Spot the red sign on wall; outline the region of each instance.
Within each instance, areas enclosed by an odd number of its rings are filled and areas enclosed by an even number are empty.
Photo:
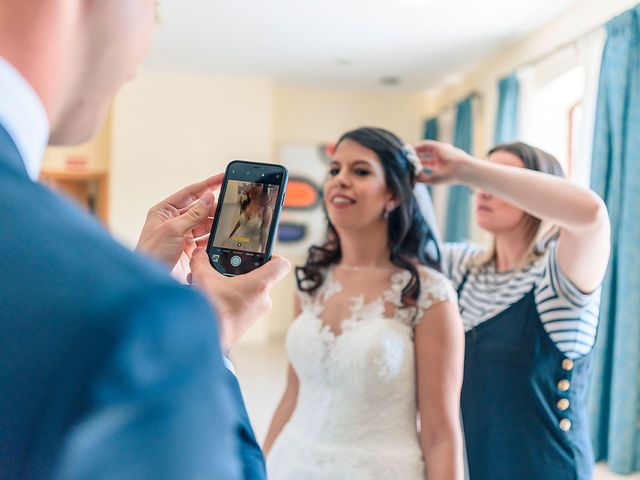
[[[65,161],[65,165],[68,170],[85,170],[89,162],[88,156],[76,155],[71,155],[66,157]]]

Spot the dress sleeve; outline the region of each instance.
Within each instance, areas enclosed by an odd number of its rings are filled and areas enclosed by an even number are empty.
[[[412,316],[412,327],[416,327],[421,320],[425,312],[437,304],[445,301],[449,301],[457,305],[457,295],[450,280],[443,274],[433,269],[426,267],[420,268],[421,278],[421,285],[417,308]]]
[[[451,282],[446,276],[441,273],[429,268],[423,268],[421,274],[421,289],[418,304],[419,308],[423,310],[427,310],[436,304],[445,301],[457,302],[457,296]]]

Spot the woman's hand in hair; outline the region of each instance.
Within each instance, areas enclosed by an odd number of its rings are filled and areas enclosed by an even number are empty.
[[[464,183],[463,176],[465,168],[470,164],[478,161],[464,151],[450,144],[428,140],[418,143],[415,148],[418,155],[425,170],[417,177],[417,181],[429,184],[454,183]]]
[[[610,254],[610,224],[606,206],[601,198],[592,191],[564,178],[525,167],[524,162],[517,158],[515,163],[495,160],[496,153],[490,155],[487,161],[479,160],[450,145],[432,141],[424,141],[417,146],[416,150],[425,168],[429,168],[431,172],[421,174],[417,180],[427,183],[462,183],[500,200],[538,219],[560,228],[557,251],[559,268],[577,288],[585,293],[594,291],[601,283],[607,267]]]

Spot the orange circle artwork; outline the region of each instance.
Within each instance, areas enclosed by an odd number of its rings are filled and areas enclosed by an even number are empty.
[[[317,189],[314,185],[307,181],[299,179],[291,179],[288,184],[286,194],[284,201],[284,208],[301,209],[306,209],[313,208],[318,201],[319,197]]]

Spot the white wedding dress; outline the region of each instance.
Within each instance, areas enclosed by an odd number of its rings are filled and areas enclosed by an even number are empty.
[[[301,295],[302,314],[291,324],[286,343],[288,357],[299,379],[299,392],[295,411],[274,444],[267,460],[269,480],[414,480],[425,479],[423,458],[418,436],[415,362],[413,336],[415,325],[425,311],[436,303],[446,300],[455,301],[455,293],[448,279],[433,269],[421,267],[421,292],[417,308],[400,308],[402,290],[411,277],[405,270],[394,274],[386,291],[372,294],[365,302],[365,295],[356,295],[343,299],[351,302],[351,315],[341,323],[341,332],[336,336],[322,320],[323,310],[328,301],[346,293],[331,270],[326,274],[324,283],[312,298],[305,294]]]
[[[262,235],[262,231],[264,216],[262,211],[261,211],[249,217],[246,212],[241,213],[238,219],[239,227],[231,238],[227,239],[224,246],[228,248],[238,249],[255,252],[264,252],[264,245],[261,244]]]

